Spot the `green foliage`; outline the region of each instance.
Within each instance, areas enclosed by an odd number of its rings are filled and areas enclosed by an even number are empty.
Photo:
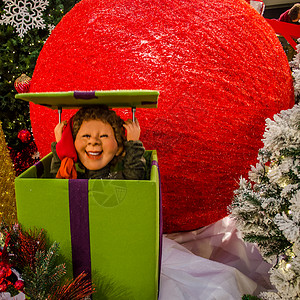
[[[33,73],[37,58],[43,46],[49,35],[48,25],[56,25],[60,21],[64,14],[68,12],[79,0],[49,0],[49,4],[43,15],[43,18],[46,25],[46,29],[33,29],[26,33],[24,38],[20,38],[17,34],[14,28],[10,25],[0,25],[0,117],[8,145],[19,152],[24,145],[18,140],[17,135],[20,130],[31,128],[29,112],[29,105],[25,102],[14,99],[16,92],[14,88],[14,81],[23,73],[31,77]],[[0,14],[2,15],[4,12],[5,3],[0,0]]]
[[[65,264],[56,265],[56,261],[58,256],[59,247],[58,243],[54,242],[50,248],[46,251],[37,251],[35,257],[35,263],[33,268],[27,267],[23,270],[22,277],[26,284],[25,289],[25,293],[33,299],[45,299],[47,294],[49,294],[51,289],[57,287],[61,278],[65,273]]]
[[[59,253],[59,244],[55,242],[48,246],[47,238],[44,230],[39,230],[35,229],[26,231],[21,228],[19,224],[9,225],[4,221],[0,224],[0,237],[1,253],[0,257],[2,277],[1,280],[8,286],[8,290],[2,285],[3,291],[9,292],[15,296],[20,290],[26,295],[26,299],[47,300],[85,299],[95,292],[95,288],[87,275],[84,271],[74,279],[64,278],[66,274],[66,269],[65,264],[60,262],[63,257]],[[15,271],[17,269],[22,279],[15,283],[11,278],[16,277]],[[7,270],[11,270],[12,274],[6,275]]]

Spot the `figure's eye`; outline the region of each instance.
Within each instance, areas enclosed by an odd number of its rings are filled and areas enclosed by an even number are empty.
[[[88,134],[83,135],[84,138],[90,138],[90,135]]]
[[[109,136],[106,134],[102,134],[104,135],[100,135],[100,138],[107,137]]]

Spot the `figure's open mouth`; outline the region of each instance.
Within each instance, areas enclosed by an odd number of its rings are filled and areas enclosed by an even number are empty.
[[[91,159],[99,159],[101,156],[103,152],[104,151],[90,151],[86,152],[87,156]]]

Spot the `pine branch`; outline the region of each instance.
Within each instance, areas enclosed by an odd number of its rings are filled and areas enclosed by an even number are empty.
[[[22,273],[23,278],[26,283],[25,290],[26,295],[34,299],[43,299],[49,294],[51,290],[55,288],[59,285],[59,281],[66,272],[65,264],[63,264],[56,266],[56,259],[58,256],[59,247],[58,243],[54,242],[48,251],[44,250],[43,251],[37,250],[35,257],[35,261],[34,268],[29,267],[25,268],[23,274]]]
[[[19,267],[24,268],[22,267],[28,266],[33,270],[35,267],[36,257],[36,253],[39,251],[44,251],[46,247],[46,236],[44,230],[37,231],[36,229],[34,230],[30,230],[27,232],[21,230],[19,236],[19,244],[18,261]]]
[[[95,293],[95,288],[91,282],[85,277],[87,276],[84,272],[79,275],[72,281],[68,280],[64,285],[58,288],[54,291],[48,296],[47,300],[76,300],[83,299],[89,296],[94,293]]]

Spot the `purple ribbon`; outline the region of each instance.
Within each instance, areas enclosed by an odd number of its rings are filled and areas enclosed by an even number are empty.
[[[43,177],[42,176],[44,172],[44,166],[42,162],[41,161],[37,161],[39,162],[35,163],[36,171],[37,174],[37,178]]]
[[[88,192],[88,179],[69,179],[69,205],[70,219],[71,239],[72,251],[73,273],[74,278],[84,271],[88,276],[89,279],[91,279],[91,264],[90,245],[89,222],[89,215]]]
[[[97,96],[95,95],[95,91],[74,91],[74,98],[77,99],[97,99]]]
[[[69,179],[69,205],[70,219],[71,239],[72,251],[73,273],[74,278],[84,271],[88,276],[91,281],[91,264],[90,245],[89,222],[89,214],[88,191],[88,179]],[[157,161],[152,161],[152,166],[154,165],[158,168],[159,182],[159,220],[160,224],[159,233],[160,246],[159,251],[159,281],[160,279],[161,264],[162,252],[162,234],[163,230],[162,221],[162,208],[161,185],[159,166]]]

